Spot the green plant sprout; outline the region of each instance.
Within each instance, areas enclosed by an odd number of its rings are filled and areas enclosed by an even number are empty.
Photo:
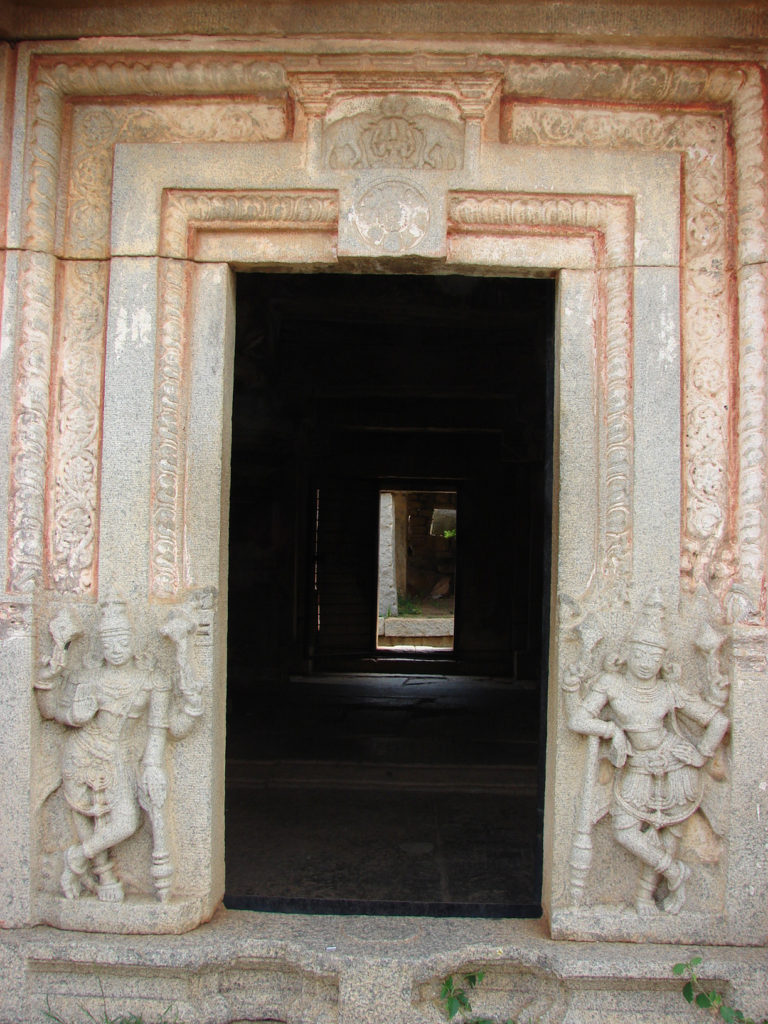
[[[697,974],[697,969],[702,962],[702,957],[696,956],[685,962],[676,963],[673,967],[673,974],[678,977],[683,977],[687,978],[681,994],[688,1003],[709,1011],[711,1016],[719,1019],[728,1024],[768,1024],[767,1019],[757,1022],[750,1017],[746,1017],[741,1010],[733,1007],[725,1002],[723,995],[715,990],[708,991]]]
[[[451,974],[442,981],[440,993],[440,999],[446,1020],[450,1021],[460,1014],[463,1024],[496,1024],[489,1018],[472,1016],[472,1008],[468,992],[474,990],[485,977],[485,972],[479,971],[463,975],[458,983]],[[508,1019],[504,1024],[517,1024],[512,1019]]]

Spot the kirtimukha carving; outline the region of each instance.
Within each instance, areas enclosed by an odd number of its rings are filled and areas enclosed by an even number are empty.
[[[173,609],[158,632],[175,646],[173,677],[159,673],[154,656],[137,654],[125,602],[115,596],[101,603],[98,633],[101,655],[90,659],[86,653],[75,668],[68,665],[72,643],[84,635],[83,627],[72,612],[64,608],[48,624],[53,646],[35,684],[39,708],[44,718],[54,719],[68,727],[63,743],[61,766],[62,789],[79,841],[65,849],[61,888],[65,898],[76,899],[87,890],[106,902],[123,902],[124,890],[116,869],[113,850],[140,828],[142,808],[150,821],[153,841],[151,873],[158,900],[165,901],[169,895],[173,871],[168,840],[166,750],[168,738],[180,739],[188,734],[202,713],[202,689],[190,663],[190,643],[198,622],[184,605]],[[132,752],[135,724],[146,715],[146,738],[138,765]]]
[[[326,127],[325,134],[326,163],[329,168],[340,170],[379,168],[403,168],[423,170],[451,170],[463,165],[463,126],[459,120],[453,121],[422,109],[421,103],[409,102],[405,96],[385,96],[380,102],[377,109],[342,118]]]
[[[601,672],[591,676],[583,663],[567,668],[563,682],[568,725],[572,730],[589,738],[579,812],[570,864],[571,902],[580,904],[592,857],[592,829],[607,812],[611,814],[614,839],[640,861],[641,869],[634,904],[639,915],[678,914],[684,905],[690,868],[677,854],[682,825],[701,806],[706,765],[718,750],[730,724],[723,710],[728,698],[728,680],[720,672],[719,651],[725,638],[707,623],[701,629],[694,645],[705,662],[705,682],[699,692],[682,685],[680,666],[669,658],[664,622],[665,607],[659,590],[653,590],[643,606],[621,652],[606,655]],[[601,802],[597,792],[600,759],[607,758],[614,767],[611,799]]]

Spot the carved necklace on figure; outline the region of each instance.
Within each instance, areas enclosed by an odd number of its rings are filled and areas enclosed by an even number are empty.
[[[644,703],[651,703],[658,699],[663,693],[663,686],[657,676],[650,680],[641,680],[628,673],[625,678],[632,697],[639,702]]]

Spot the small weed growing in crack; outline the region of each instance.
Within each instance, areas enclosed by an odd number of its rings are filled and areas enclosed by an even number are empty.
[[[484,971],[464,974],[459,980],[450,975],[441,982],[440,999],[446,1020],[451,1021],[458,1016],[462,1024],[497,1024],[492,1019],[472,1015],[472,1009],[469,993],[477,987],[486,975]],[[517,1024],[512,1019],[508,1019],[504,1024]]]
[[[726,1003],[723,995],[715,990],[707,990],[698,975],[697,968],[702,964],[702,958],[697,956],[687,961],[678,963],[673,966],[673,974],[678,977],[687,978],[681,994],[688,1003],[709,1011],[712,1016],[728,1024],[758,1024],[752,1017],[746,1017],[742,1011]],[[768,1024],[768,1020],[763,1019],[759,1024]]]

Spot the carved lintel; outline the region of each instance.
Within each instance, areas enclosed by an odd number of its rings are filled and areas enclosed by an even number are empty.
[[[636,145],[651,149],[678,148],[686,153],[686,267],[683,334],[694,363],[693,332],[702,329],[732,345],[719,325],[733,323],[733,296],[709,296],[704,304],[695,294],[704,277],[693,277],[718,265],[726,272],[732,265],[722,213],[728,204],[711,203],[709,195],[736,194],[736,208],[750,212],[739,220],[737,259],[743,265],[764,260],[768,230],[765,212],[767,183],[762,171],[765,112],[760,69],[750,64],[680,61],[511,58],[505,61],[466,55],[378,55],[361,68],[359,55],[327,54],[312,59],[317,70],[305,78],[306,91],[325,97],[393,91],[412,96],[419,92],[443,96],[461,107],[462,97],[492,96],[504,69],[506,98],[535,101],[527,109],[540,108],[540,123],[552,113],[560,98],[568,101],[571,118],[582,121],[591,145]],[[286,73],[274,61],[240,56],[116,55],[48,55],[32,59],[29,120],[30,151],[26,169],[28,208],[26,243],[44,251],[54,244],[57,190],[61,173],[62,106],[71,97],[273,94],[285,89]],[[766,553],[765,474],[762,456],[768,429],[767,405],[756,400],[762,391],[745,359],[740,388],[725,380],[731,394],[713,396],[712,407],[726,408],[738,390],[746,430],[735,431],[736,417],[731,414],[721,456],[698,462],[687,450],[684,474],[686,517],[684,558],[694,584],[706,578],[727,544],[735,544],[734,571],[759,587]],[[32,551],[39,513],[30,503],[11,529],[13,586],[32,587],[40,574]],[[579,144],[579,133],[562,120],[562,106],[549,126],[552,144]],[[713,127],[727,120],[732,129],[735,162],[723,178],[722,140]],[[754,300],[738,303],[742,340],[754,329]],[[300,90],[305,59],[294,56],[285,60],[293,87]],[[685,373],[686,410],[696,408],[700,399],[691,371]],[[738,508],[733,507],[728,486],[738,478]],[[708,342],[704,357],[725,364]],[[169,127],[170,137],[184,137],[181,124]],[[30,447],[24,456],[28,466],[37,458]],[[731,470],[735,454],[739,462],[738,475]],[[611,103],[611,111],[600,111],[600,103]],[[603,134],[610,121],[614,136]],[[120,108],[104,103],[103,112]],[[585,110],[575,109],[581,98]]]
[[[26,247],[51,252],[54,245],[58,178],[61,156],[64,102],[75,97],[222,95],[270,95],[285,89],[285,74],[281,66],[269,60],[231,55],[224,59],[217,55],[175,54],[171,56],[122,54],[117,53],[97,57],[49,56],[35,58],[31,71],[31,141],[27,175],[29,201],[24,232]]]
[[[64,255],[75,258],[107,258],[110,251],[110,207],[114,148],[117,143],[134,142],[258,142],[283,140],[290,131],[286,97],[279,96],[268,100],[250,100],[217,97],[177,102],[160,96],[111,105],[101,102],[74,104],[71,117],[71,140],[63,172],[69,176],[63,230]]]

